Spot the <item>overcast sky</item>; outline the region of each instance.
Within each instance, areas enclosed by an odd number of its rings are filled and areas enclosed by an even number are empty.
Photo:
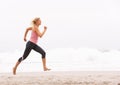
[[[26,44],[23,40],[24,32],[26,28],[30,26],[31,20],[35,17],[40,17],[42,21],[42,26],[39,28],[42,29],[45,24],[48,28],[48,29],[46,33],[42,39],[39,39],[39,43],[38,44],[45,49],[64,48],[91,48],[104,49],[102,48],[109,49],[120,49],[120,1],[118,0],[1,0],[0,3],[0,51],[13,51],[17,49],[23,50],[25,48],[25,44]],[[29,40],[30,33],[29,32],[27,39]]]

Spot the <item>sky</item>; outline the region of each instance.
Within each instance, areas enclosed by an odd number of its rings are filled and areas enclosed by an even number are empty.
[[[1,0],[0,3],[0,24],[1,22],[0,29],[0,52],[5,52],[18,50],[22,50],[25,48],[25,44],[26,44],[23,40],[24,33],[26,28],[30,26],[32,20],[36,17],[40,17],[42,21],[42,24],[39,29],[42,31],[43,30],[43,26],[47,26],[47,31],[45,35],[44,35],[42,39],[39,39],[38,45],[42,47],[47,50],[51,49],[60,48],[86,48],[107,49],[120,49],[120,24],[119,26],[120,20],[120,1],[118,0]],[[29,40],[30,35],[30,31],[27,37],[27,40]]]

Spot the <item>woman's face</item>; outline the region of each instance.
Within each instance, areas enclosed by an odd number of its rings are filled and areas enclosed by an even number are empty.
[[[37,20],[36,24],[39,25],[41,25],[41,20],[39,20],[41,19]]]

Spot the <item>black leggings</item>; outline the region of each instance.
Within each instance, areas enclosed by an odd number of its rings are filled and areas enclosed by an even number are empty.
[[[40,47],[34,43],[30,41],[28,41],[26,45],[26,46],[23,56],[18,59],[19,63],[20,62],[26,59],[29,54],[30,53],[32,49],[41,54],[43,59],[44,57],[45,59],[46,54],[44,50]]]

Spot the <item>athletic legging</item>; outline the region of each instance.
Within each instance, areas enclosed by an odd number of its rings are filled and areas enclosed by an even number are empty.
[[[26,46],[23,56],[18,59],[19,63],[20,62],[26,59],[29,54],[30,53],[32,49],[41,54],[43,59],[44,57],[45,59],[46,54],[44,50],[40,47],[34,43],[30,41],[28,41],[26,45]]]

